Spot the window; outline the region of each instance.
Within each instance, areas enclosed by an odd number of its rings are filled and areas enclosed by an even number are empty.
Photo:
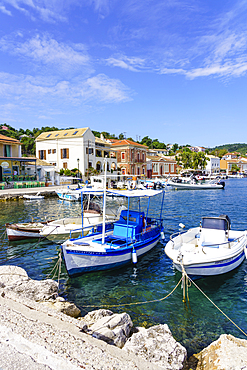
[[[75,135],[79,132],[77,131],[76,131],[72,134]]]
[[[51,149],[48,149],[48,154],[51,154]]]
[[[170,165],[171,173],[175,172],[174,171],[174,164],[172,164]]]
[[[39,150],[39,159],[44,160],[46,160],[46,150]]]
[[[49,134],[48,133],[47,138],[51,136],[51,134]]]
[[[63,135],[66,136],[68,133],[67,132]]]
[[[60,134],[56,134],[55,137],[56,137]]]
[[[67,169],[67,162],[64,162],[63,164],[63,168],[66,169]]]
[[[164,171],[165,173],[169,173],[169,165],[170,164],[166,163],[164,165]]]
[[[93,148],[90,148],[86,147],[86,154],[93,154]]]
[[[11,146],[9,145],[4,145],[4,157],[11,157]]]
[[[61,150],[61,159],[68,158],[69,158],[69,149],[68,148],[64,148],[62,149]]]
[[[125,161],[125,152],[121,152],[121,161]]]
[[[52,152],[53,154],[56,153],[56,149],[52,149]]]
[[[158,163],[154,163],[153,166],[153,170],[154,172],[158,172]]]

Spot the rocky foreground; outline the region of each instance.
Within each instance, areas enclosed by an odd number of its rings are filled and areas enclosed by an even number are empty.
[[[176,370],[185,369],[221,369],[247,370],[247,340],[237,339],[230,335],[221,335],[219,339],[204,350],[187,360],[186,349],[174,339],[167,325],[157,325],[148,329],[142,328],[134,328],[131,318],[127,313],[115,314],[109,310],[101,310],[93,311],[82,317],[79,309],[73,304],[58,296],[58,283],[52,280],[37,281],[30,279],[23,269],[13,266],[0,266],[0,369],[36,369],[40,370],[113,369],[129,370],[158,369]],[[24,364],[21,368],[19,357]]]

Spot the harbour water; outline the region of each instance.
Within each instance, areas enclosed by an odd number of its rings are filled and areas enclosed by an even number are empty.
[[[182,291],[180,286],[166,299],[159,302],[130,306],[125,304],[155,300],[165,297],[176,285],[181,277],[180,273],[174,270],[171,262],[165,254],[163,244],[159,243],[151,252],[139,260],[136,265],[129,265],[117,270],[86,274],[75,278],[68,278],[63,262],[60,277],[60,294],[80,307],[83,313],[100,308],[108,308],[115,312],[128,312],[136,326],[143,326],[147,327],[161,323],[167,323],[176,340],[186,347],[189,355],[198,352],[224,333],[231,334],[240,338],[247,339],[247,337],[224,316],[193,285],[189,289],[189,302],[183,303]],[[53,277],[52,271],[57,262],[61,247],[48,241],[17,242],[9,243],[4,236],[6,222],[26,222],[30,221],[66,217],[80,214],[80,203],[63,202],[54,197],[38,201],[14,201],[0,202],[0,262],[19,266],[25,269],[31,278],[40,280],[49,277]],[[202,216],[217,216],[221,214],[226,214],[230,217],[233,229],[242,230],[247,230],[247,179],[227,179],[225,190],[166,190],[163,214],[167,242],[170,235],[178,230],[178,225],[182,222],[188,228],[198,226]],[[221,276],[204,278],[196,282],[207,296],[247,334],[247,261],[245,260],[240,267],[230,273]]]

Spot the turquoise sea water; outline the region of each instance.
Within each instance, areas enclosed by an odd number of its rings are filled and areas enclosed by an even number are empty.
[[[117,270],[86,274],[75,278],[69,278],[63,264],[60,279],[60,294],[80,307],[83,313],[102,307],[109,308],[115,312],[128,312],[136,326],[149,326],[161,323],[167,323],[177,341],[186,347],[189,355],[199,351],[218,338],[220,334],[227,333],[243,339],[247,338],[225,317],[192,285],[189,289],[189,303],[184,304],[182,300],[182,291],[180,285],[171,296],[160,302],[129,306],[124,306],[125,303],[145,301],[159,299],[167,295],[179,281],[181,274],[173,269],[172,264],[164,252],[164,245],[159,243],[151,252],[139,260],[137,265],[129,265]],[[170,235],[178,230],[178,225],[181,221],[188,228],[198,226],[202,216],[217,216],[221,214],[226,214],[230,217],[233,229],[242,230],[247,229],[247,179],[227,179],[225,190],[183,190],[177,191],[171,190],[165,191],[165,199],[163,212],[164,224],[166,231],[166,241]],[[195,282],[214,303],[238,325],[247,334],[247,261],[245,260],[240,267],[230,273],[221,276],[204,278]],[[7,260],[7,264],[17,265],[25,269],[30,277],[34,279],[46,279],[55,266],[61,246],[45,241],[39,243],[34,241],[30,242],[10,243],[1,239],[0,244],[0,264]],[[41,220],[80,214],[80,203],[63,202],[54,197],[37,202],[20,200],[16,201],[0,202],[0,234],[4,234],[6,222],[25,222],[33,220]]]

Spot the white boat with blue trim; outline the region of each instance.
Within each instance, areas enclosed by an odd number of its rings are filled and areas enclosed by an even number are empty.
[[[177,233],[171,237],[165,248],[165,252],[172,261],[175,268],[181,272],[185,270],[188,275],[201,276],[220,275],[228,272],[236,268],[242,263],[245,258],[245,252],[247,244],[247,230],[243,231],[231,230],[230,218],[226,215],[222,215],[218,217],[203,217],[200,227],[190,229],[186,232],[181,233]]]
[[[123,191],[115,190],[107,191],[108,195],[116,197],[126,197],[128,201],[128,209],[122,210],[118,220],[111,223],[105,223],[105,217],[102,224],[91,227],[90,233],[86,236],[83,235],[78,238],[68,240],[62,244],[62,251],[67,271],[70,276],[75,276],[86,272],[111,269],[119,267],[132,261],[136,263],[138,258],[149,251],[156,246],[163,234],[162,215],[162,211],[165,193],[163,191],[145,190],[127,190]],[[161,209],[159,218],[150,217],[149,213],[150,199],[159,195],[162,199],[160,201]],[[144,198],[148,199],[146,213],[141,210],[141,200]],[[135,207],[139,204],[139,210],[134,210],[130,209],[130,200],[136,198]],[[104,203],[106,203],[105,199],[104,195]]]

